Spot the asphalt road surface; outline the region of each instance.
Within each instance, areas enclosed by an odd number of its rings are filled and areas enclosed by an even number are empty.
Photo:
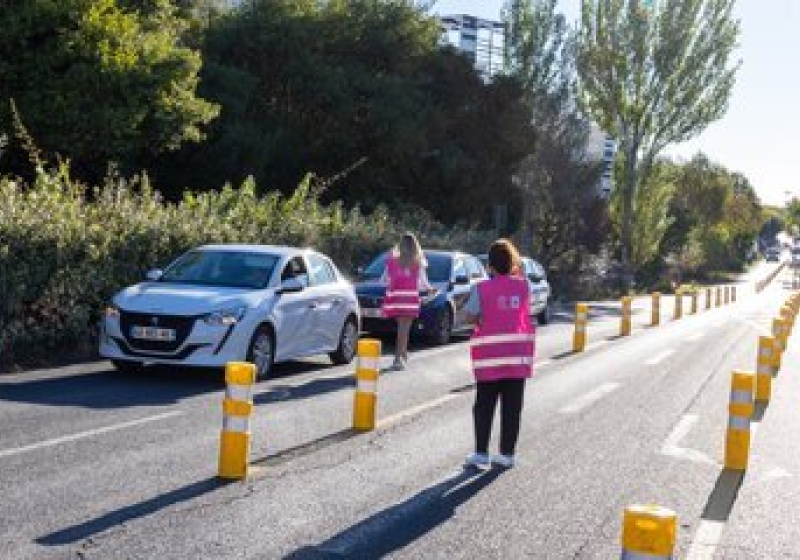
[[[130,377],[113,372],[105,362],[0,376],[0,558],[182,559],[187,558],[479,558],[606,559],[620,557],[620,521],[625,505],[650,502],[674,509],[679,515],[677,558],[723,558],[720,546],[734,547],[745,558],[800,558],[789,544],[767,552],[727,529],[721,514],[709,537],[708,508],[736,514],[736,504],[719,504],[726,482],[721,474],[731,371],[755,369],[758,336],[769,333],[771,321],[790,292],[784,273],[762,293],[754,294],[753,283],[775,267],[764,264],[742,280],[737,303],[691,315],[686,298],[682,320],[672,320],[672,297],[663,297],[662,326],[649,329],[649,298],[635,301],[633,336],[619,338],[619,305],[593,304],[587,351],[572,355],[572,318],[564,313],[538,331],[536,374],[528,385],[516,468],[473,471],[460,467],[472,444],[472,384],[466,340],[458,340],[444,347],[415,347],[408,371],[383,373],[379,383],[379,429],[367,434],[354,434],[350,428],[353,384],[353,367],[332,367],[323,359],[279,365],[274,378],[257,384],[252,429],[252,474],[245,483],[223,483],[216,478],[223,386],[218,372],[156,370]],[[784,466],[756,460],[740,491],[749,496],[794,479]],[[789,455],[796,457],[799,441],[783,435]],[[792,367],[795,357],[788,353],[783,367]]]

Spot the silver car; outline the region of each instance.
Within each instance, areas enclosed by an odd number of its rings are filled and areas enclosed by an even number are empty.
[[[544,267],[537,261],[529,257],[522,257],[521,259],[524,273],[527,278],[531,295],[530,302],[530,315],[536,317],[537,323],[541,325],[549,323],[551,310],[551,303],[550,301],[551,291]],[[477,256],[486,268],[488,261],[488,257],[485,253]]]

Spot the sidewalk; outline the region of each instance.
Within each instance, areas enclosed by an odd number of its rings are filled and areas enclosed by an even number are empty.
[[[796,328],[783,359],[781,371],[773,381],[772,398],[755,433],[751,451],[750,465],[730,514],[722,539],[714,558],[729,560],[762,559],[777,560],[800,559],[800,456],[800,349],[800,330]]]

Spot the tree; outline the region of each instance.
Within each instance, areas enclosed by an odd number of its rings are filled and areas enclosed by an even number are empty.
[[[659,153],[669,145],[692,138],[725,114],[738,66],[730,61],[740,30],[739,22],[732,18],[733,0],[663,0],[645,5],[639,0],[582,0],[582,15],[578,54],[578,67],[581,105],[602,128],[617,138],[624,180],[616,182],[620,198],[620,233],[623,264],[629,269],[632,254],[633,232],[638,191],[647,181]]]
[[[198,53],[179,45],[177,41],[184,24],[174,14],[169,2],[154,0],[152,12],[147,16],[120,8],[114,0],[9,0],[0,11],[0,121],[8,121],[9,99],[13,98],[25,125],[43,151],[69,157],[78,171],[94,179],[105,171],[109,159],[133,164],[143,155],[176,149],[185,142],[202,139],[202,127],[216,116],[218,108],[195,95],[201,61]]]
[[[516,178],[516,186],[521,190],[523,215],[523,230],[521,234],[525,243],[532,242],[539,258],[548,264],[568,254],[577,257],[584,245],[581,241],[590,237],[582,235],[586,230],[601,233],[604,214],[598,211],[597,188],[600,176],[599,164],[587,158],[586,150],[590,125],[579,111],[573,94],[576,80],[573,45],[564,16],[556,11],[556,0],[511,0],[505,6],[504,17],[508,31],[505,56],[508,70],[522,85],[535,136],[532,153],[520,164]],[[593,245],[600,245],[595,237]]]

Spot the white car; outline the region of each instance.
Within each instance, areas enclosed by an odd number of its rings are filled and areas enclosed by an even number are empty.
[[[327,353],[335,364],[349,363],[354,356],[360,327],[358,302],[353,287],[326,256],[312,250],[260,245],[208,245],[187,252],[165,269],[150,271],[145,282],[126,288],[114,296],[101,321],[100,354],[121,370],[131,371],[150,363],[187,366],[218,367],[232,361],[248,361],[256,364],[259,376],[267,376],[274,362]]]

